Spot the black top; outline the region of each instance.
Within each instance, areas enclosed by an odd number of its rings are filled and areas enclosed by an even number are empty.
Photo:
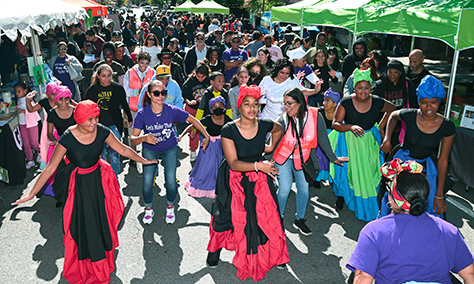
[[[113,60],[111,66],[110,66],[112,69],[112,77],[114,81],[118,83],[119,81],[118,77],[120,76],[124,76],[125,75],[125,71],[123,65]],[[93,71],[95,72],[98,68],[100,65],[105,64],[105,60],[102,60],[98,62],[93,66]]]
[[[436,132],[429,134],[424,133],[418,128],[416,120],[417,116],[417,109],[404,109],[400,111],[400,117],[406,124],[406,131],[405,138],[402,149],[410,151],[410,157],[417,159],[422,159],[426,158],[437,148],[444,137],[447,137],[455,134],[455,124],[447,118],[444,118],[444,120]]]
[[[319,108],[319,112],[324,119],[325,124],[327,129],[333,129],[332,124],[332,120],[327,119],[325,112],[324,106],[320,106]]]
[[[403,80],[400,79],[396,85],[391,82],[388,78],[383,78],[374,82],[371,90],[372,94],[379,96],[394,104],[397,110],[404,108],[413,108],[418,108],[418,99],[416,95],[416,91],[414,85],[409,79]]]
[[[49,112],[52,108],[49,103],[49,102],[48,98],[44,98],[42,99],[38,102],[40,106],[44,108],[45,109],[48,114]]]
[[[199,105],[199,103],[207,87],[210,86],[210,82],[209,77],[205,77],[207,78],[201,83],[197,80],[195,76],[193,76],[187,79],[182,87],[182,93],[183,99],[187,99],[191,101],[196,99],[198,103],[194,105],[190,105],[188,106],[194,109],[198,109]]]
[[[59,117],[55,109],[51,109],[48,113],[47,121],[48,123],[52,123],[56,129],[59,136],[63,135],[64,132],[71,126],[76,124],[75,120],[74,119],[74,112],[72,112],[70,117],[66,119],[63,119]]]
[[[80,48],[81,50],[84,46],[85,40],[85,33],[80,34],[82,35],[75,34],[77,35],[74,35],[74,39]]]
[[[210,114],[209,103],[210,100],[215,97],[213,93],[213,87],[209,86],[205,91],[200,101],[198,109],[203,110],[203,117],[209,114]],[[221,96],[225,99],[226,103],[225,107],[227,109],[225,110],[230,110],[232,108],[231,105],[228,93],[224,88],[220,92],[220,96]]]
[[[274,125],[273,121],[268,119],[257,119],[258,125],[258,129],[257,133],[253,138],[248,140],[243,137],[240,132],[234,120],[222,126],[221,138],[227,138],[233,140],[236,148],[237,155],[239,160],[247,162],[253,162],[262,160],[262,154],[264,153],[265,147],[266,135],[273,129]]]
[[[418,88],[419,85],[422,79],[427,75],[432,75],[425,67],[420,74],[416,74],[411,70],[411,66],[406,69],[406,77],[411,80],[413,84],[415,89]]]
[[[373,95],[372,98],[372,104],[370,109],[365,113],[359,113],[355,108],[351,96],[347,96],[341,99],[340,103],[345,109],[346,113],[344,118],[345,124],[350,124],[357,125],[361,127],[365,130],[369,130],[378,122],[380,117],[380,113],[383,108],[385,104],[385,100],[377,96]]]
[[[202,125],[206,127],[206,129],[210,136],[217,136],[221,135],[221,130],[223,126],[223,125],[216,125],[212,119],[212,115],[210,114],[201,119],[200,121]],[[224,114],[224,125],[232,120],[231,118]]]
[[[329,81],[333,82],[334,83],[338,83],[338,79],[337,76],[334,78],[332,78],[329,74],[330,69],[329,66],[325,65],[322,67],[321,67],[316,64],[317,65],[312,66],[313,71],[315,70],[319,70],[320,74],[316,76],[324,81],[323,82],[321,85],[321,88],[319,93],[323,93],[329,89]]]
[[[123,128],[123,119],[120,107],[124,110],[128,118],[134,118],[131,114],[129,106],[126,100],[126,95],[123,86],[118,83],[112,81],[110,85],[104,88],[100,83],[92,85],[88,88],[85,95],[85,99],[90,99],[98,104],[101,110],[100,112],[99,121],[102,125],[109,126],[116,125],[119,131],[122,132]]]
[[[103,149],[104,144],[111,132],[108,128],[100,124],[97,124],[97,136],[91,144],[85,145],[80,143],[70,131],[68,128],[57,142],[67,149],[66,155],[70,162],[75,165],[81,168],[89,168],[95,165],[98,161],[100,155]]]
[[[124,53],[123,55],[123,59],[122,60],[118,60],[115,56],[114,58],[114,62],[115,61],[122,65],[123,68],[125,72],[130,69],[130,68],[134,66],[134,64],[133,60],[128,54]]]

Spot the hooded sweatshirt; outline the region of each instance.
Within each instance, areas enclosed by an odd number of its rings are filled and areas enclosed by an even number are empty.
[[[362,39],[358,39],[358,40],[354,42],[352,49],[352,53],[348,54],[344,59],[342,65],[342,73],[345,79],[345,80],[350,77],[353,72],[356,68],[359,68],[362,63],[362,61],[368,57],[367,52],[367,46],[364,40]],[[364,48],[364,52],[362,57],[358,57],[355,52],[355,45],[358,45],[362,44]]]

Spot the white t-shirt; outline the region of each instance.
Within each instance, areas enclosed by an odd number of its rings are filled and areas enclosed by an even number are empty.
[[[297,78],[295,76],[293,79],[289,78],[281,83],[277,83],[269,76],[264,77],[259,86],[260,86],[262,95],[260,102],[262,104],[267,104],[263,110],[262,114],[262,118],[270,119],[275,120],[279,117],[279,115],[285,111],[283,103],[284,93],[290,89],[296,87],[302,90],[307,90],[307,88],[303,87]]]
[[[17,108],[22,110],[27,111],[26,106],[26,96],[18,99]],[[19,124],[22,125],[26,125],[26,113],[18,113],[19,120]]]
[[[204,60],[206,56],[207,50],[207,46],[200,52],[197,48],[195,50],[197,57],[196,67],[199,63],[199,62]]]
[[[136,52],[144,51],[148,52],[151,56],[151,60],[149,64],[150,68],[154,68],[155,65],[160,62],[160,61],[157,56],[161,51],[161,48],[154,46],[150,47],[142,46],[143,47],[138,47],[136,48]]]

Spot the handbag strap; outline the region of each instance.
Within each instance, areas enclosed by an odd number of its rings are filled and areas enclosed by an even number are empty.
[[[296,139],[297,141],[300,154],[300,156],[301,164],[305,163],[304,162],[303,154],[300,139],[300,135],[299,135],[297,130],[296,123],[292,117],[289,117],[290,123],[292,125],[292,129],[295,131],[296,135]]]

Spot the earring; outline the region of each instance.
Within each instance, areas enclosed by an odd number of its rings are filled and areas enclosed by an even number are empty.
[[[392,209],[392,207],[389,201],[388,201],[386,205],[388,207],[386,208]]]

